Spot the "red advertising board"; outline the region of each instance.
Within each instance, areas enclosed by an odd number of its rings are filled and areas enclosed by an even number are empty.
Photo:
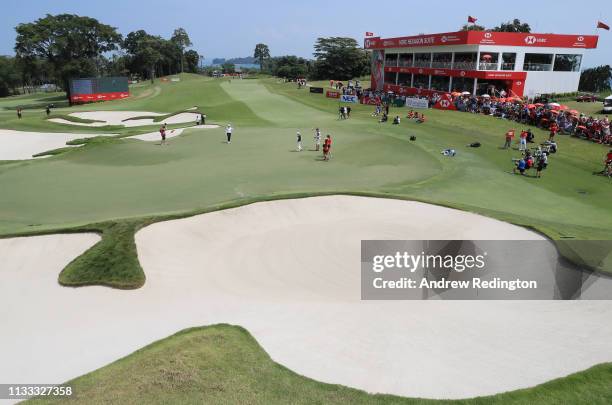
[[[366,38],[364,42],[364,48],[369,49],[403,48],[454,45],[491,45],[537,47],[581,48],[588,49],[593,49],[597,47],[598,35],[589,35],[575,34],[571,35],[559,34],[515,33],[481,31],[462,31],[457,32],[390,38]]]
[[[129,92],[113,92],[111,93],[105,93],[83,94],[71,94],[70,98],[71,102],[76,103],[80,103],[91,102],[112,100],[117,99],[121,99],[129,97]]]
[[[525,80],[528,72],[500,71],[487,71],[465,70],[447,69],[425,68],[403,67],[386,67],[385,72],[393,72],[408,73],[428,75],[461,77],[487,79],[512,80]]]
[[[333,91],[329,90],[327,91],[326,92],[326,97],[331,98],[339,98],[341,97],[341,93],[337,91]]]

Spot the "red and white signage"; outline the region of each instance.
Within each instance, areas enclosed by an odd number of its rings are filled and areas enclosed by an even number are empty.
[[[106,93],[84,94],[71,94],[70,98],[71,102],[76,103],[80,103],[91,102],[112,100],[117,99],[121,99],[129,97],[129,92],[112,92],[110,93]]]
[[[337,91],[332,91],[328,90],[327,92],[326,90],[326,97],[331,98],[339,98],[341,97],[341,93]]]
[[[516,33],[481,31],[461,31],[457,32],[390,38],[385,39],[380,37],[366,38],[364,45],[366,49],[403,48],[454,45],[490,45],[513,46],[538,47],[575,48],[593,49],[597,47],[598,35],[581,35]]]
[[[456,110],[456,107],[452,100],[451,94],[445,93],[439,99],[434,106],[434,108],[438,109],[447,110]]]
[[[464,70],[448,69],[423,68],[405,67],[386,67],[384,72],[391,72],[408,73],[428,75],[461,77],[485,79],[514,80],[518,80],[525,81],[528,72],[500,71],[480,71],[472,70],[468,71]]]

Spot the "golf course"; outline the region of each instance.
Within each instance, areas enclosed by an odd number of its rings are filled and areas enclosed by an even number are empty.
[[[359,241],[371,239],[477,239],[549,241],[548,260],[566,260],[608,285],[612,271],[612,182],[599,173],[607,147],[567,136],[557,136],[558,148],[542,178],[514,175],[512,159],[521,156],[516,146],[503,150],[504,133],[518,124],[489,116],[428,109],[425,124],[406,119],[399,125],[378,122],[370,105],[353,104],[350,119],[338,119],[339,101],[268,75],[230,80],[187,73],[130,85],[130,98],[68,107],[60,93],[0,98],[0,142],[13,144],[0,163],[0,253],[9,266],[0,266],[0,273],[8,282],[0,291],[11,304],[0,312],[16,329],[0,338],[0,354],[7,362],[0,369],[0,381],[17,377],[71,383],[77,393],[64,403],[362,403],[366,404],[611,403],[612,395],[611,306],[605,301],[465,301],[361,301],[359,295]],[[314,148],[314,129],[333,136],[333,157],[327,162]],[[50,335],[53,346],[38,345],[41,330]],[[168,123],[168,143],[161,144],[158,129]],[[406,117],[407,107],[391,107],[390,116]],[[533,127],[536,143],[548,138],[548,132]],[[296,131],[303,135],[304,151],[296,151]],[[231,144],[226,141],[225,126],[231,123],[234,130]],[[475,353],[458,352],[477,340]],[[195,125],[199,114],[207,114],[206,125]],[[456,156],[444,156],[441,150],[455,148]],[[47,116],[45,108],[49,103],[57,104]],[[63,402],[42,398],[32,403]],[[330,82],[311,82],[327,89]],[[23,147],[29,135],[37,138]]]

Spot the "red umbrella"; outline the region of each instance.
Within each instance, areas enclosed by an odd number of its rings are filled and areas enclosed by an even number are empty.
[[[541,103],[537,103],[533,105],[535,105],[535,107],[542,107],[545,105]]]
[[[579,115],[579,111],[575,110],[570,110],[570,112],[569,110],[570,114],[575,115]]]
[[[536,108],[536,105],[532,104],[528,104],[528,109],[532,109]]]
[[[568,110],[569,108],[568,106],[564,105],[560,105],[559,110],[564,111]]]

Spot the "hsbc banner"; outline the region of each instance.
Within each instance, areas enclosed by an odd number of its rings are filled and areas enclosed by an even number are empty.
[[[340,99],[341,102],[348,103],[358,103],[359,101],[358,97],[354,95],[342,95]]]
[[[451,95],[449,94],[445,94],[440,97],[440,98],[433,107],[437,109],[448,110],[455,110],[457,109],[455,105],[452,101]]]
[[[593,49],[597,47],[599,37],[595,35],[571,35],[549,34],[513,33],[482,31],[464,31],[458,32],[391,38],[367,38],[364,44],[366,49],[404,48],[413,47],[455,45],[496,45],[511,46],[544,47],[576,48]]]
[[[419,109],[426,109],[429,107],[429,103],[427,99],[415,98],[406,98],[406,107],[410,108]]]
[[[111,93],[105,93],[83,94],[72,94],[70,97],[71,102],[78,103],[83,103],[101,101],[113,100],[117,99],[121,99],[129,97],[129,92],[113,92]]]
[[[331,98],[340,98],[341,94],[340,92],[336,91],[332,91],[328,90],[327,92],[326,90],[326,97]]]

